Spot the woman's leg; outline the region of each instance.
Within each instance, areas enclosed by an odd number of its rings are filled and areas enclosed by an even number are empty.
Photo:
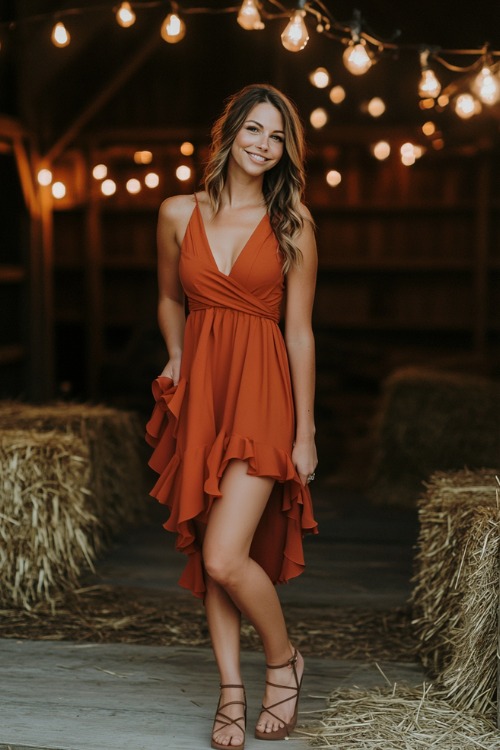
[[[253,624],[262,640],[267,664],[281,664],[286,663],[292,654],[285,621],[275,587],[263,569],[249,557],[250,546],[256,529],[270,495],[274,482],[271,478],[247,475],[247,462],[233,459],[228,466],[221,482],[222,497],[213,503],[203,545],[203,556],[207,579],[207,594],[212,600],[207,611],[214,649],[223,681],[235,671],[234,646],[226,648],[228,630],[234,632],[235,616],[229,602]],[[290,696],[291,691],[267,686],[263,705],[269,705]],[[287,667],[282,670],[273,670],[268,679],[273,682],[285,685],[294,685],[292,670]],[[276,731],[282,724],[264,713],[257,727],[262,731]],[[291,719],[294,709],[294,701],[290,701],[279,707],[279,715],[285,722]],[[297,669],[300,678],[303,670],[303,662],[299,654]],[[238,744],[234,736],[232,744]]]

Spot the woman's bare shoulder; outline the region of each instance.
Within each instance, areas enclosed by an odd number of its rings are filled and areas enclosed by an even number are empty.
[[[171,223],[175,226],[188,220],[190,215],[193,210],[195,203],[194,195],[175,195],[164,199],[160,206],[159,214],[160,219]]]

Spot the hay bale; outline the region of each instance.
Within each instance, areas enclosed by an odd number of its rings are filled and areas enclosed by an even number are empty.
[[[499,603],[500,519],[498,475],[493,470],[465,471],[455,473],[437,472],[433,474],[419,503],[420,528],[416,554],[412,596],[413,628],[420,659],[439,689],[439,694],[460,709],[470,709],[494,717],[496,712],[498,607]]]
[[[420,686],[397,685],[367,689],[358,688],[337,690],[330,695],[327,708],[323,711],[318,725],[297,731],[310,738],[310,746],[337,750],[428,750],[432,748],[443,750],[497,750],[500,742],[500,734],[488,720],[471,712],[460,711],[435,695],[432,686],[424,684]]]
[[[136,520],[144,507],[145,487],[145,476],[143,456],[143,427],[135,413],[99,405],[68,403],[62,402],[38,405],[3,400],[0,404],[0,429],[22,429],[41,432],[57,430],[66,435],[74,435],[88,444],[91,467],[90,483],[95,515],[101,520],[101,533],[109,540],[127,524]]]
[[[73,434],[62,434],[58,431],[34,432],[18,430],[5,430],[0,433],[0,533],[2,540],[0,551],[0,599],[4,605],[20,606],[29,609],[34,602],[41,600],[51,601],[55,594],[76,583],[82,569],[92,567],[102,539],[99,519],[91,508],[91,465],[88,445]]]
[[[414,367],[397,369],[384,383],[380,404],[373,426],[375,450],[373,464],[368,481],[368,494],[374,502],[413,507],[423,489],[423,483],[432,472],[480,468],[496,465],[500,454],[500,383],[483,377]]]

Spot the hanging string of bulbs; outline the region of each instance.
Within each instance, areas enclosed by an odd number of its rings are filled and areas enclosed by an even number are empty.
[[[389,55],[395,56],[408,49],[419,55],[420,77],[417,90],[424,107],[432,108],[436,100],[441,107],[448,106],[450,95],[455,94],[455,112],[465,120],[481,111],[482,105],[492,106],[500,100],[500,62],[495,62],[495,58],[500,56],[500,51],[490,49],[489,43],[480,49],[449,49],[423,44],[406,44],[380,38],[368,29],[359,11],[354,11],[354,18],[347,24],[336,20],[321,0],[297,0],[294,9],[288,9],[277,0],[243,0],[241,5],[218,8],[206,7],[180,7],[174,0],[170,4],[170,11],[161,23],[160,32],[162,39],[171,44],[179,43],[186,36],[186,16],[196,14],[235,14],[238,25],[248,31],[264,30],[266,21],[285,19],[287,23],[281,34],[281,43],[286,50],[296,53],[304,49],[310,39],[308,25],[314,22],[316,31],[344,46],[342,60],[349,73],[357,76],[364,75],[381,57]],[[55,47],[65,47],[71,43],[71,35],[64,22],[66,17],[111,10],[118,24],[124,28],[134,26],[138,13],[164,5],[164,0],[152,0],[141,2],[121,2],[114,5],[96,5],[64,9],[55,13],[40,14],[26,17],[19,21],[0,23],[0,32],[5,29],[12,31],[19,25],[49,20],[55,20],[50,37]],[[456,73],[471,74],[472,81],[470,91],[460,93],[454,83],[443,89],[436,70],[439,66]],[[445,58],[474,57],[473,62],[459,67]]]

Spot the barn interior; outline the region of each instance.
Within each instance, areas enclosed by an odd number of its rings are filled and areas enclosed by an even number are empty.
[[[59,618],[53,611],[55,594],[37,575],[22,593],[19,559],[27,553],[16,535],[9,536],[1,594],[5,614],[0,631],[13,685],[11,734],[1,741],[58,750],[99,747],[99,718],[73,744],[58,742],[43,723],[46,744],[36,744],[36,732],[17,729],[23,711],[21,664],[25,664],[12,638],[33,639],[26,660],[42,659],[44,640],[99,640],[113,644],[125,614],[141,618],[149,640],[135,640],[133,625],[124,625],[123,643],[152,643],[169,618],[165,611],[144,626],[146,607],[163,607],[152,589],[169,592],[170,617],[201,619],[191,604],[173,592],[181,560],[165,551],[157,506],[145,511],[143,488],[137,516],[137,487],[121,476],[106,477],[106,460],[118,462],[116,436],[142,431],[154,405],[150,388],[168,356],[157,325],[156,221],[164,197],[200,190],[210,142],[210,129],[228,96],[249,83],[262,82],[281,88],[297,104],[307,134],[306,201],[316,223],[319,267],[314,311],[318,469],[314,487],[323,541],[307,546],[313,564],[309,588],[284,594],[289,613],[306,612],[303,637],[314,627],[317,643],[328,623],[331,638],[317,651],[313,686],[319,691],[330,668],[344,687],[351,677],[364,684],[355,656],[372,664],[386,658],[391,679],[421,678],[402,662],[416,640],[423,645],[418,655],[456,711],[472,709],[489,724],[468,727],[484,748],[498,747],[498,579],[493,583],[499,554],[498,475],[500,450],[500,23],[493,3],[479,0],[462,11],[452,2],[257,1],[258,19],[238,20],[242,5],[221,0],[4,0],[0,5],[0,464],[4,478],[0,511],[6,518],[32,517],[35,502],[10,508],[12,487],[22,461],[35,465],[39,451],[50,478],[66,472],[61,443],[49,473],[45,441],[35,430],[75,430],[76,444],[95,461],[90,486],[123,500],[120,522],[100,501],[90,511],[118,546],[96,534],[77,566],[57,579],[65,596]],[[285,49],[281,36],[295,11],[302,17],[309,37],[302,49]],[[358,635],[338,641],[350,653],[350,672],[324,659],[341,657],[334,642],[355,617]],[[476,610],[475,641],[448,583],[453,579],[470,611]],[[143,443],[135,451],[124,437],[124,471],[148,460]],[[365,71],[345,63],[346,52],[360,41],[369,54]],[[461,657],[470,648],[469,693],[462,695]],[[63,652],[50,646],[41,675],[48,675]],[[196,700],[204,701],[211,677],[201,669]],[[107,736],[105,747],[126,747],[128,739],[117,726],[115,738]],[[122,596],[128,584],[140,591],[134,612]],[[161,747],[194,748],[197,734]],[[342,748],[376,747],[343,735]],[[36,678],[29,706],[40,722]],[[492,89],[480,91],[478,76],[486,67]],[[435,609],[427,584],[443,587]],[[449,606],[457,616],[436,636]],[[447,559],[438,573],[433,555],[438,547]],[[447,750],[447,733],[428,739]],[[426,71],[436,75],[426,92],[421,88]],[[182,703],[172,702],[171,716],[184,711]],[[76,585],[89,586],[76,604]],[[182,20],[165,30],[170,13]],[[155,577],[167,561],[167,578]],[[60,714],[66,732],[75,725]],[[412,618],[417,624],[412,640],[408,635]],[[88,559],[101,562],[89,573]],[[195,732],[198,713],[189,714]],[[189,665],[195,680],[199,663]]]

